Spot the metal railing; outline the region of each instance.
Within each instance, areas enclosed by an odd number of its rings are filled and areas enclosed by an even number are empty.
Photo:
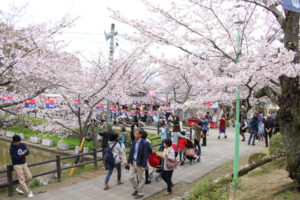
[[[83,166],[89,164],[94,164],[94,169],[98,169],[98,161],[102,161],[102,158],[97,158],[97,153],[101,153],[103,149],[99,150],[94,149],[93,151],[85,153],[81,153],[75,154],[74,155],[64,156],[56,155],[56,158],[44,161],[28,164],[28,168],[41,165],[49,163],[56,162],[56,169],[51,170],[33,175],[32,178],[35,178],[46,175],[56,173],[58,183],[62,181],[62,171],[77,167]],[[6,173],[7,181],[5,182],[0,183],[0,188],[7,187],[8,187],[8,196],[13,196],[13,185],[17,183],[18,183],[18,179],[14,179],[13,176],[13,165],[7,165],[7,169],[3,170],[0,170],[0,174],[2,174]],[[80,156],[84,156],[87,155],[91,155],[93,156],[92,160],[87,161],[72,165],[63,167],[61,165],[61,161],[69,159],[76,158]],[[152,149],[153,148],[161,145],[161,143],[157,143],[159,144],[151,145]],[[160,137],[154,137],[156,138],[151,138],[150,141],[152,141],[160,139]],[[130,145],[131,147],[131,143],[127,143]],[[129,153],[128,151],[127,154]]]

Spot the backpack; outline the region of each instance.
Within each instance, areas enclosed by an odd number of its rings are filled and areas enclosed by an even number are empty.
[[[105,154],[104,159],[105,163],[110,166],[114,166],[115,164],[115,157],[113,155],[113,149],[117,143],[115,142],[111,148],[109,146],[104,149],[104,154],[105,152],[104,156]]]

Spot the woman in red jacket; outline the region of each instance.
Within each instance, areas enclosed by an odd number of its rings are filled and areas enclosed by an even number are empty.
[[[220,135],[223,134],[224,134],[224,138],[227,138],[226,131],[226,121],[225,114],[223,114],[221,119],[218,121],[220,122],[219,127],[219,134],[218,139],[220,139]]]

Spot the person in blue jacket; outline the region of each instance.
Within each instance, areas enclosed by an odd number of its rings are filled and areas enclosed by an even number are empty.
[[[203,138],[203,139],[202,142],[203,140],[202,146],[206,146],[207,144],[207,133],[209,128],[208,127],[210,122],[209,122],[207,114],[204,118],[205,119],[201,119],[200,117],[199,121],[200,123],[198,124],[202,124]]]
[[[252,137],[253,138],[252,145],[255,145],[255,141],[258,131],[259,121],[258,123],[258,118],[259,117],[255,116],[251,119],[250,124],[250,136],[248,141],[248,145],[250,145],[251,141]]]
[[[17,192],[21,194],[26,194],[28,198],[29,198],[33,197],[33,193],[29,189],[27,186],[28,182],[32,179],[32,175],[27,165],[26,160],[26,156],[30,154],[25,144],[21,142],[21,137],[18,135],[14,135],[12,139],[12,142],[10,148],[10,153],[14,170],[15,171],[18,178],[21,189],[17,188],[16,189]]]

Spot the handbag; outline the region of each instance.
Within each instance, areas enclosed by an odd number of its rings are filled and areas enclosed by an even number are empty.
[[[195,150],[193,148],[190,148],[186,149],[186,156],[189,157],[194,157],[195,153]]]
[[[166,164],[169,169],[172,169],[178,166],[179,162],[176,158],[174,161],[172,161],[168,159],[167,158]]]

